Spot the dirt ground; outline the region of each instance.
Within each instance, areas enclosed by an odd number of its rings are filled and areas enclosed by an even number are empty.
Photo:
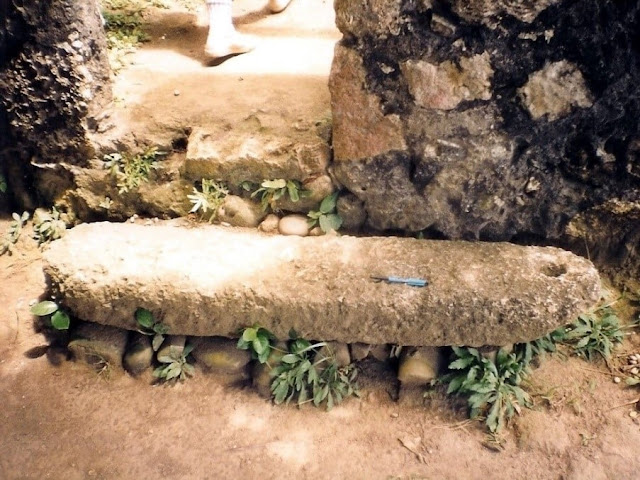
[[[0,256],[0,470],[0,480],[35,479],[287,479],[484,479],[488,478],[589,480],[640,478],[640,423],[629,415],[640,390],[614,384],[605,364],[593,365],[576,358],[548,357],[532,375],[529,387],[536,404],[510,425],[501,451],[491,448],[482,424],[467,421],[465,406],[437,395],[423,402],[419,392],[399,397],[393,373],[371,363],[362,365],[361,399],[349,399],[329,413],[317,409],[275,406],[245,386],[223,386],[199,370],[192,380],[172,387],[155,386],[117,371],[99,374],[84,365],[65,360],[34,327],[28,304],[45,293],[40,253],[26,231],[13,256]],[[333,24],[330,0],[299,0],[280,16],[268,16],[258,0],[234,1],[235,17],[242,30],[264,38],[258,50],[211,68],[201,52],[207,32],[201,11],[159,10],[149,19],[152,41],[131,58],[134,63],[119,75],[114,86],[121,117],[115,132],[146,130],[148,136],[225,119],[232,123],[255,108],[277,109],[292,118],[314,118],[330,109],[326,83],[334,42],[340,37]],[[630,335],[616,354],[640,352],[640,338]],[[6,231],[9,219],[0,220],[0,232]]]
[[[13,256],[0,256],[0,378],[2,385],[0,392],[0,479],[132,479],[136,478],[195,479],[239,478],[464,479],[506,478],[521,479],[638,479],[640,424],[629,415],[640,391],[615,384],[604,364],[589,364],[577,358],[549,357],[533,372],[527,389],[534,395],[535,409],[524,411],[505,432],[503,450],[493,450],[481,423],[467,421],[464,406],[437,394],[424,402],[419,392],[399,396],[393,373],[374,363],[363,363],[361,377],[362,397],[349,399],[329,413],[312,407],[274,406],[247,386],[224,386],[198,369],[196,378],[172,387],[157,386],[115,370],[100,374],[52,349],[43,335],[35,332],[28,305],[45,292],[40,252],[26,230]],[[620,359],[640,349],[638,335],[631,335],[617,351]],[[1,220],[0,229],[4,231],[10,222]]]

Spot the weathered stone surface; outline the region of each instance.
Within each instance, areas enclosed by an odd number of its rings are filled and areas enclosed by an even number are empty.
[[[491,80],[493,73],[488,52],[470,57],[460,57],[459,66],[450,61],[437,65],[421,60],[409,60],[401,64],[401,69],[408,82],[408,88],[416,103],[419,107],[447,110],[455,109],[461,102],[475,100],[489,100],[491,96]]]
[[[198,363],[214,373],[229,375],[238,375],[245,376],[248,364],[251,360],[251,356],[248,350],[241,350],[236,347],[237,340],[219,337],[194,337],[190,341],[194,348],[192,354]]]
[[[345,35],[352,34],[356,35],[364,29],[371,30],[373,34],[381,38],[386,38],[391,35],[399,35],[402,22],[401,10],[402,6],[402,0],[373,0],[366,2],[354,2],[350,0],[336,0],[334,4],[336,12],[336,25]]]
[[[344,37],[337,47],[330,81],[334,119],[335,162],[332,177],[365,204],[368,227],[380,230],[424,231],[433,237],[565,244],[567,227],[573,219],[595,209],[604,209],[611,199],[635,204],[640,200],[639,103],[636,89],[640,81],[640,57],[632,39],[638,37],[640,4],[605,1],[452,0],[417,2],[391,0],[370,2],[336,2],[336,16]],[[633,261],[624,260],[625,265],[640,264],[632,239],[623,242]],[[392,21],[395,33],[383,36],[380,29],[387,30]],[[619,267],[616,248],[608,256]]]
[[[347,231],[358,231],[366,223],[367,214],[363,203],[359,198],[352,194],[347,194],[339,196],[337,203],[337,212],[340,216],[342,220],[342,228]]]
[[[224,202],[218,212],[218,221],[229,223],[232,226],[256,228],[267,214],[262,208],[260,204],[248,199],[233,195],[226,195]]]
[[[295,235],[303,237],[309,235],[309,227],[308,218],[304,216],[295,214],[297,215],[288,215],[280,219],[278,225],[278,230],[281,235]]]
[[[332,97],[333,127],[334,134],[333,138],[334,160],[339,161],[365,158],[385,153],[391,150],[404,150],[406,146],[402,132],[402,124],[398,115],[385,115],[379,98],[364,89],[366,72],[362,62],[356,51],[337,44],[329,84]]]
[[[592,106],[591,94],[587,88],[581,72],[573,65],[564,60],[545,65],[543,69],[531,74],[528,81],[519,91],[524,104],[533,118],[537,120],[546,115],[549,122],[570,114],[572,108],[577,107],[587,108]]]
[[[129,341],[123,360],[123,365],[126,370],[133,375],[138,375],[150,368],[152,363],[154,354],[151,342],[151,337],[137,332],[132,332]]]
[[[365,359],[369,354],[371,349],[371,345],[363,343],[353,343],[349,345],[350,352],[350,356],[353,361],[360,361]]]
[[[260,111],[256,111],[231,128],[224,129],[222,125],[218,127],[218,131],[212,131],[210,127],[206,129],[196,128],[190,135],[186,159],[182,171],[185,177],[195,181],[204,178],[222,180],[235,185],[248,181],[259,183],[266,179],[283,178],[289,180],[304,180],[324,173],[330,158],[330,146],[312,129],[297,130],[294,125],[288,125],[286,119],[276,114]]]
[[[567,235],[572,249],[581,253],[603,267],[604,272],[614,280],[616,284],[627,287],[632,291],[640,291],[640,263],[638,259],[640,255],[640,202],[631,202],[614,199],[604,204],[588,210],[574,217],[567,228]]]
[[[261,232],[268,233],[278,233],[278,226],[280,219],[277,215],[273,214],[268,214],[258,228]]]
[[[92,136],[105,118],[105,108],[111,100],[110,71],[107,59],[106,42],[100,21],[98,2],[78,2],[71,0],[43,3],[8,0],[2,3],[0,26],[0,133],[0,164],[10,164],[14,167],[7,170],[12,188],[11,195],[32,194],[28,188],[22,189],[22,182],[32,174],[35,167],[63,162],[83,165],[93,151]],[[20,198],[15,198],[15,202],[26,203]]]
[[[131,224],[84,224],[71,230],[44,253],[45,273],[58,298],[74,315],[100,323],[135,329],[134,311],[140,307],[147,308],[175,334],[233,336],[239,328],[258,323],[274,332],[277,337],[286,338],[291,327],[304,337],[353,343],[416,345],[499,345],[532,340],[573,319],[577,314],[591,307],[599,298],[599,277],[591,262],[556,248],[524,247],[501,243],[493,244],[419,240],[407,238],[302,237],[266,236],[254,231],[238,231],[207,225],[185,230],[175,223],[146,226]],[[425,288],[373,282],[370,275],[396,275],[426,278],[431,283]]]
[[[489,23],[489,17],[498,17],[507,14],[527,23],[533,22],[538,15],[550,6],[558,2],[560,0],[452,0],[452,10],[463,18],[470,21],[483,21]]]
[[[333,358],[335,361],[338,368],[348,366],[351,362],[351,355],[347,344],[339,342],[328,342],[320,348],[319,348],[315,356],[314,361],[321,370],[327,366],[326,362],[318,363],[322,358]]]
[[[398,373],[398,380],[405,386],[423,386],[428,384],[437,377],[442,367],[442,360],[439,347],[421,347],[417,348],[404,349],[401,356]]]
[[[375,345],[372,345],[368,356],[380,362],[385,362],[389,360],[391,348],[388,344],[379,344]]]
[[[76,359],[83,361],[91,365],[98,366],[122,367],[122,361],[127,342],[128,331],[106,325],[102,325],[94,323],[82,323],[76,327],[73,333],[73,339],[69,342],[68,348]]]

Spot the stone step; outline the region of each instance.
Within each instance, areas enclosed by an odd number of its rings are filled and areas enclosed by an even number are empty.
[[[412,345],[417,346],[466,345],[502,345],[533,340],[574,319],[599,299],[600,285],[598,273],[589,261],[557,248],[520,246],[504,243],[475,243],[388,237],[357,238],[348,236],[296,237],[263,234],[256,231],[202,225],[188,227],[186,221],[170,221],[152,225],[96,223],[77,226],[44,253],[44,271],[56,297],[79,319],[135,330],[134,312],[141,307],[149,309],[175,335],[208,336],[235,336],[240,328],[258,323],[284,339],[292,327],[305,338],[355,343]],[[430,282],[425,288],[376,282],[370,276],[422,277]]]

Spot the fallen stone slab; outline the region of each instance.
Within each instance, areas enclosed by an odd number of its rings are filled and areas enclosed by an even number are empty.
[[[186,222],[162,222],[152,225],[96,223],[80,225],[55,242],[44,252],[44,272],[57,297],[77,318],[132,330],[137,328],[133,314],[137,308],[147,308],[175,335],[208,336],[235,336],[240,328],[258,323],[284,339],[292,327],[303,337],[330,341],[427,346],[458,345],[502,345],[533,340],[570,321],[599,300],[600,284],[598,273],[590,261],[557,248],[517,246],[513,244],[423,240],[391,237],[358,238],[347,236],[297,237],[262,234],[256,231],[204,225],[190,228]],[[375,281],[370,277],[388,275],[428,279],[429,285],[423,288]]]

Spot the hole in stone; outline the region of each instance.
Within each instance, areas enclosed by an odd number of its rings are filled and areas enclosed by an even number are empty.
[[[558,265],[559,264],[547,264],[541,268],[541,272],[545,275],[551,277],[558,277],[566,273],[567,273],[567,269],[566,265],[562,264]]]
[[[189,136],[189,132],[185,131],[184,135],[181,135],[173,139],[171,144],[173,151],[178,152],[186,152],[188,146]]]

